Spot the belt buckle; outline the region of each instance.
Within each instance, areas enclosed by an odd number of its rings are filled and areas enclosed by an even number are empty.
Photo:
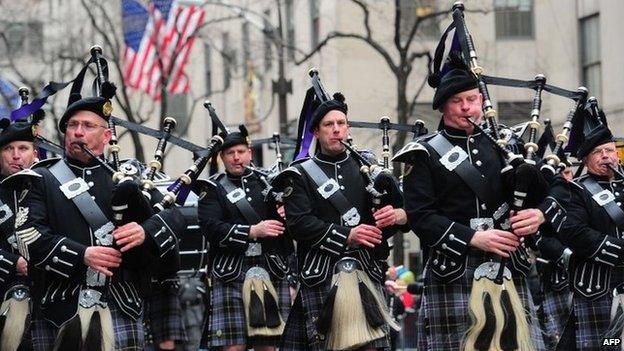
[[[494,222],[492,218],[486,217],[484,218],[471,218],[470,221],[470,225],[471,229],[479,231],[489,230],[490,229],[494,229]]]
[[[260,256],[262,253],[262,244],[260,243],[255,243],[251,242],[253,243],[249,243],[248,247],[245,253],[246,258],[247,257],[251,257]]]

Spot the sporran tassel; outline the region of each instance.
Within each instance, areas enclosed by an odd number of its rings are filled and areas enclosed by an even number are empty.
[[[275,297],[269,290],[266,284],[263,282],[263,287],[264,291],[263,295],[265,315],[266,319],[266,326],[269,328],[275,328],[279,327],[282,322],[281,320],[280,311],[278,304]]]
[[[278,294],[270,279],[269,273],[264,269],[260,267],[252,267],[247,271],[243,285],[243,302],[246,316],[247,332],[247,336],[262,336],[267,337],[280,336],[283,332],[285,324],[281,316],[277,298]]]

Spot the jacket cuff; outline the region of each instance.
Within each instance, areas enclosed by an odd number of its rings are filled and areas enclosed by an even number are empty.
[[[468,250],[470,241],[475,232],[474,230],[468,227],[460,225],[454,222],[452,222],[438,241],[430,246],[433,248],[452,258],[458,259],[463,257]]]
[[[7,251],[2,250],[0,253],[0,282],[4,282],[8,281],[11,277],[15,275],[16,271],[16,265],[18,260],[20,256]]]
[[[334,255],[339,256],[344,252],[347,245],[347,240],[351,228],[330,224],[325,232],[320,239],[315,242],[312,247],[326,252]]]
[[[543,214],[546,222],[557,232],[558,232],[565,221],[567,217],[567,213],[564,207],[552,196],[549,196],[540,204],[539,209]]]
[[[152,218],[156,218],[159,220],[149,221],[149,220],[141,224],[146,234],[150,235],[156,245],[156,249],[160,257],[162,257],[168,252],[176,247],[177,242],[177,238],[174,232],[171,228],[159,214],[157,214]]]
[[[86,247],[78,243],[63,237],[56,244],[45,258],[39,262],[35,263],[34,265],[46,271],[55,273],[65,278],[69,278],[75,271],[84,267],[84,254]]]
[[[605,264],[611,266],[615,266],[624,261],[624,240],[611,237],[606,237],[602,242],[598,248],[589,258],[597,262]]]
[[[219,243],[220,246],[230,248],[237,251],[244,251],[247,249],[250,239],[250,233],[251,225],[235,224],[230,229],[227,234]]]

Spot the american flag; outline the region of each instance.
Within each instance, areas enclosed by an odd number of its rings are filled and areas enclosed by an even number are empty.
[[[166,90],[171,93],[185,93],[189,91],[189,80],[184,69],[194,42],[197,30],[201,27],[204,17],[204,10],[195,6],[180,6],[177,1],[169,0],[151,0],[145,6],[144,1],[134,0],[122,0],[123,25],[125,46],[123,56],[123,75],[125,84],[137,90],[144,91],[155,99],[160,99],[163,77],[166,84]]]

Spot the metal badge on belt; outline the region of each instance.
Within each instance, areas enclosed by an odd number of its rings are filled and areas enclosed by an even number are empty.
[[[253,242],[249,243],[248,247],[245,253],[245,256],[249,257],[260,256],[262,253],[262,247],[261,243]]]
[[[454,147],[442,156],[439,160],[449,171],[452,171],[466,159],[468,155],[462,148],[458,146],[454,146]]]

